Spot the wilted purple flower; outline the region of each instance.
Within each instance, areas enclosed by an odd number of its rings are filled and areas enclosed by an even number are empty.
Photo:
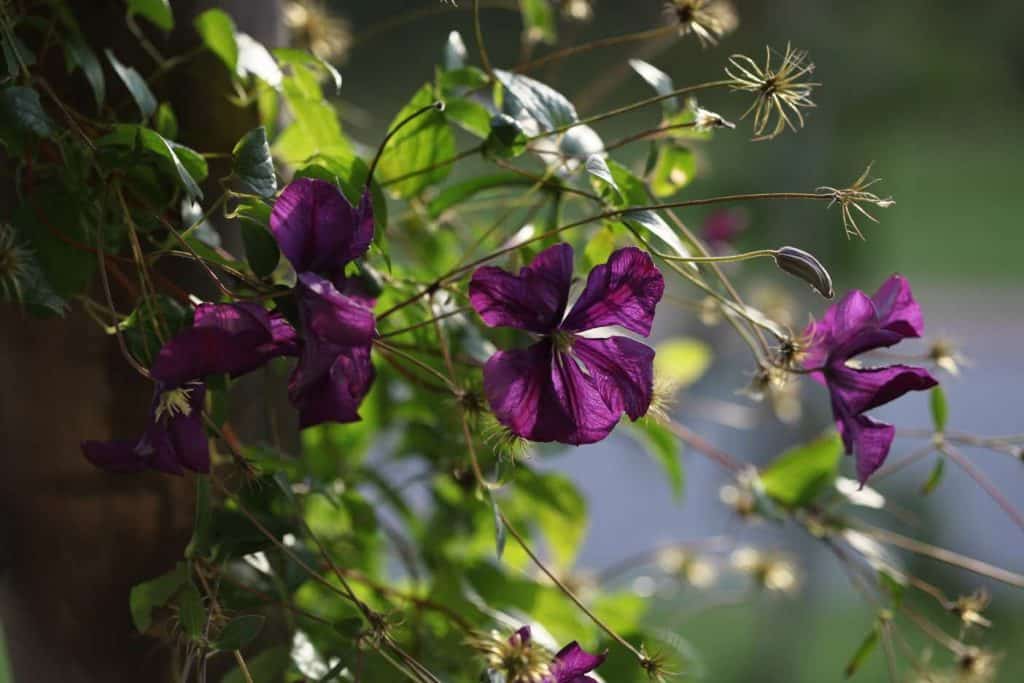
[[[345,266],[366,252],[373,238],[374,220],[371,200],[368,188],[363,194],[358,207],[353,207],[334,185],[320,179],[300,178],[288,185],[275,202],[270,219],[270,228],[282,252],[298,272],[314,272],[332,281],[341,289]]]
[[[555,441],[576,445],[596,442],[606,437],[625,412],[634,421],[646,413],[652,398],[654,351],[646,345],[623,336],[592,337],[581,334],[591,330],[616,325],[646,337],[650,332],[656,305],[664,291],[664,280],[647,253],[632,247],[615,251],[606,263],[593,268],[581,295],[566,315],[573,270],[573,249],[566,243],[547,248],[516,276],[496,267],[481,267],[474,273],[469,290],[472,305],[488,325],[518,328],[542,337],[529,348],[496,352],[484,367],[484,389],[496,418],[516,435],[535,441]]]
[[[376,376],[369,356],[376,329],[371,300],[358,294],[355,285],[343,275],[345,266],[365,253],[373,238],[373,214],[369,191],[364,192],[357,209],[333,186],[323,180],[299,179],[290,184],[277,200],[271,214],[270,227],[282,251],[298,272],[296,295],[299,309],[301,348],[299,362],[290,380],[289,393],[292,403],[300,410],[300,426],[308,427],[327,422],[351,422],[359,420],[358,408]]]
[[[186,469],[206,474],[210,467],[208,444],[202,422],[202,413],[205,395],[205,385],[197,382],[171,388],[158,382],[150,408],[150,423],[139,440],[87,441],[82,444],[83,455],[96,466],[109,471],[129,473],[151,469],[180,476]]]
[[[804,334],[811,341],[804,362],[814,379],[828,388],[834,416],[847,451],[856,455],[858,478],[862,484],[881,466],[887,456],[895,434],[894,426],[871,419],[862,413],[896,399],[910,391],[925,390],[937,385],[937,381],[923,368],[900,365],[872,368],[855,367],[850,360],[865,352],[894,345],[904,339],[920,337],[923,332],[923,316],[906,280],[902,276],[892,275],[871,298],[859,290],[852,291],[829,309],[821,321],[811,323]]]
[[[175,386],[216,374],[227,374],[235,377],[257,369],[274,357],[297,354],[298,348],[295,330],[279,313],[270,313],[255,301],[229,304],[202,304],[196,308],[193,326],[182,331],[161,348],[151,370],[153,377],[166,385]]]

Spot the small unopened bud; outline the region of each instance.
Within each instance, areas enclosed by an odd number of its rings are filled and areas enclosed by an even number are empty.
[[[824,297],[830,299],[834,297],[834,293],[831,276],[822,264],[811,254],[805,251],[794,247],[784,246],[774,252],[774,259],[780,269],[801,279],[810,285]]]

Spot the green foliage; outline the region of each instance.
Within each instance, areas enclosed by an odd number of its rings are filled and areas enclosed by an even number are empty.
[[[154,113],[157,107],[157,101],[145,80],[136,69],[125,65],[119,61],[112,51],[108,49],[105,53],[111,65],[133,98],[142,116],[143,121],[148,120]]]
[[[520,0],[521,13],[523,22],[525,39],[530,43],[541,42],[553,45],[557,40],[557,25],[555,11],[551,3],[546,0]]]
[[[98,147],[129,148],[133,159],[150,159],[156,162],[165,173],[171,173],[187,194],[197,199],[203,199],[203,194],[199,184],[208,176],[208,166],[206,160],[194,150],[167,139],[152,129],[130,124],[119,124],[113,127],[113,131],[98,141]]]
[[[806,445],[791,449],[782,454],[760,473],[760,477],[765,492],[771,499],[784,506],[791,508],[803,507],[810,503],[833,483],[837,474],[843,450],[842,442],[837,434],[828,434]]]
[[[236,30],[234,22],[228,14],[218,9],[209,9],[197,16],[194,23],[197,31],[208,48],[221,59],[230,72],[235,73],[239,66],[239,48],[236,39]]]
[[[417,196],[425,189],[444,180],[450,172],[452,164],[446,163],[455,153],[455,137],[443,113],[433,111],[420,116],[405,126],[391,138],[381,157],[379,169],[382,178],[390,180],[428,169],[433,169],[388,185],[389,192],[397,198],[408,198]],[[423,86],[397,115],[391,125],[392,129],[399,123],[423,108],[431,105],[436,99],[434,87],[428,84]]]
[[[712,353],[710,347],[705,343],[695,338],[676,338],[661,342],[656,347],[655,366],[655,376],[662,379],[674,387],[686,387],[691,385],[701,378],[710,366],[712,359]]]
[[[33,136],[47,138],[52,136],[57,132],[54,123],[42,108],[37,91],[27,87],[12,86],[0,90],[0,139],[9,147],[20,148],[27,137]]]
[[[168,31],[174,27],[174,20],[169,0],[127,0],[128,10],[129,14],[137,14],[146,18],[161,29]]]
[[[258,636],[264,625],[266,620],[262,615],[244,615],[234,618],[224,626],[219,635],[213,642],[213,646],[217,649],[226,651],[239,650],[250,643]]]
[[[948,421],[948,404],[945,393],[941,386],[935,386],[930,393],[930,406],[933,423],[936,432],[941,433],[945,431]]]
[[[277,193],[277,178],[266,133],[266,129],[261,126],[248,132],[236,145],[233,151],[233,170],[235,175],[241,183],[244,191],[253,193],[265,198],[272,198]]]
[[[846,678],[850,678],[856,674],[864,663],[876,648],[881,638],[881,625],[876,623],[861,643],[845,667],[844,672]]]
[[[674,499],[678,501],[682,499],[684,490],[685,480],[684,472],[680,458],[681,447],[678,441],[671,431],[651,418],[644,418],[632,424],[631,429],[633,434],[651,456],[664,470],[673,494]]]
[[[657,160],[651,175],[651,191],[657,197],[662,198],[672,196],[691,182],[696,174],[696,157],[690,149],[669,142],[658,147]]]
[[[179,563],[172,571],[164,575],[136,585],[131,589],[129,601],[133,624],[140,633],[146,633],[150,628],[153,622],[152,614],[154,610],[167,604],[174,596],[188,581],[188,571],[185,563]]]
[[[945,471],[945,466],[946,458],[939,455],[927,479],[921,487],[921,495],[928,495],[935,491],[941,483],[944,477]]]

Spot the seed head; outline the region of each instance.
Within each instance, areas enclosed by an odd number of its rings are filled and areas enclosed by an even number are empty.
[[[928,358],[938,367],[954,376],[959,376],[961,366],[969,366],[970,362],[957,348],[950,340],[940,338],[933,342],[928,351]]]
[[[695,35],[702,46],[716,45],[722,36],[733,31],[738,25],[738,16],[732,3],[725,0],[672,0],[666,4],[665,13],[677,25],[680,36]]]
[[[23,303],[26,288],[30,285],[34,274],[34,262],[32,252],[20,243],[12,226],[3,222],[0,226],[0,296],[5,300],[17,303]]]
[[[508,637],[495,630],[488,633],[471,636],[468,641],[469,645],[481,653],[489,670],[503,674],[507,683],[542,683],[551,677],[550,664],[553,655],[529,638],[522,637],[519,632]]]
[[[814,65],[808,61],[807,52],[787,46],[777,68],[772,66],[773,51],[766,47],[766,58],[763,68],[748,56],[736,54],[730,57],[728,66],[725,70],[731,81],[730,86],[735,90],[755,93],[756,99],[744,114],[743,118],[753,113],[754,140],[769,140],[782,133],[787,127],[794,132],[805,125],[802,109],[816,107],[811,98],[812,89],[821,84],[802,80],[814,72]],[[776,122],[772,126],[773,116]]]
[[[890,197],[884,198],[866,190],[882,180],[881,178],[869,178],[873,163],[872,162],[849,188],[839,189],[827,186],[819,187],[818,192],[827,192],[831,194],[831,199],[828,208],[836,204],[840,205],[842,212],[842,218],[847,237],[857,237],[864,240],[864,236],[856,223],[853,212],[854,209],[874,223],[880,222],[861,205],[867,204],[884,209],[892,207],[896,202]]]
[[[292,0],[285,5],[284,15],[285,23],[294,33],[299,41],[303,44],[316,56],[328,62],[344,61],[352,42],[352,38],[349,24],[343,19],[333,14],[319,0]]]
[[[969,595],[959,597],[951,607],[951,611],[958,615],[966,628],[977,626],[990,629],[992,623],[981,614],[990,602],[990,594],[983,588]]]

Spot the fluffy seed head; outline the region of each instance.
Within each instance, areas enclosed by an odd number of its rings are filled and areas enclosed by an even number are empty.
[[[801,110],[816,107],[811,99],[812,89],[821,84],[804,79],[815,71],[813,63],[809,62],[807,52],[787,46],[777,67],[772,64],[774,52],[766,47],[766,58],[763,67],[747,56],[738,54],[732,55],[725,70],[733,90],[755,93],[755,100],[742,117],[753,114],[754,140],[772,139],[780,134],[787,128],[795,132],[804,126],[804,117]]]

